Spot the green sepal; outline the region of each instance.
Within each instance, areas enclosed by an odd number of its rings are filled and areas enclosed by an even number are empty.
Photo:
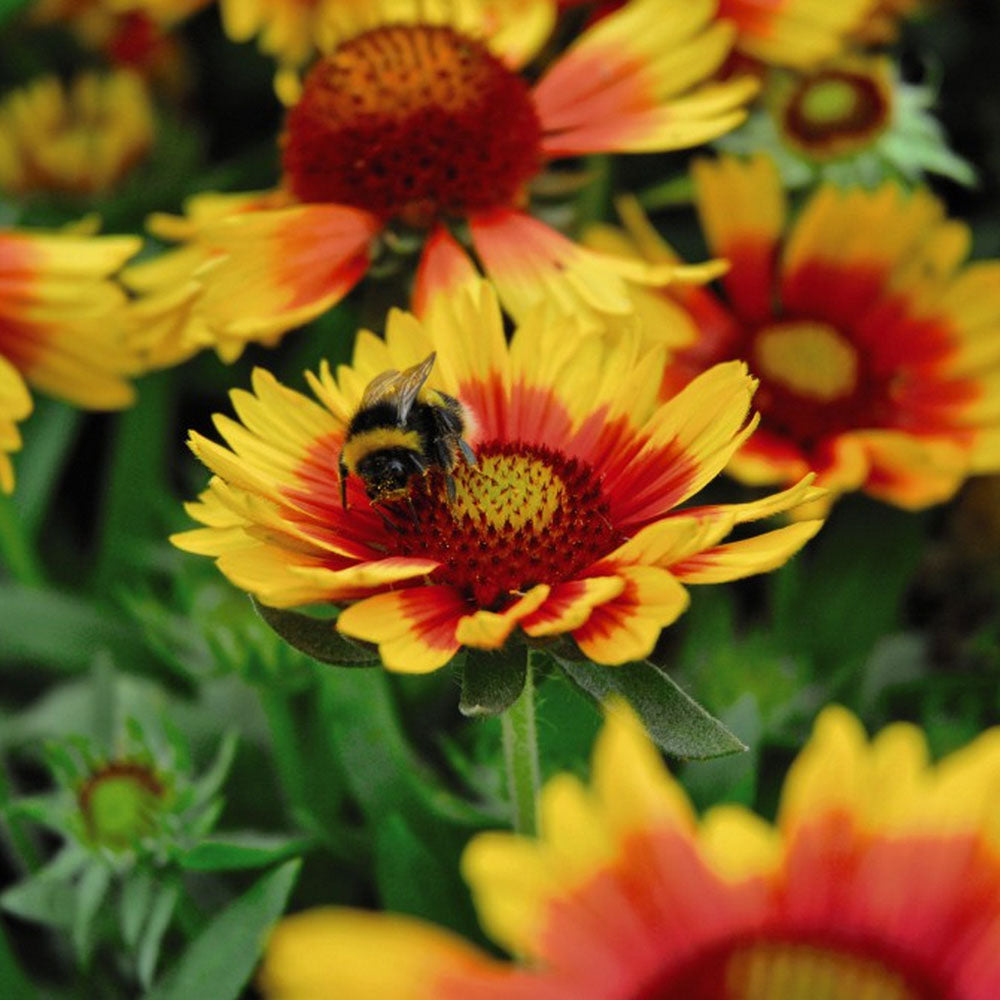
[[[146,996],[143,1000],[191,1000],[196,997],[214,1000],[236,1000],[255,968],[263,945],[271,928],[283,912],[300,868],[300,862],[294,859],[263,876],[205,926],[201,933],[191,943],[171,970]]]
[[[159,886],[151,905],[138,948],[137,961],[137,971],[140,982],[147,989],[152,982],[165,934],[171,922],[181,896],[181,887],[177,881],[171,880]]]
[[[187,870],[200,871],[219,871],[261,868],[306,852],[314,843],[311,839],[246,831],[248,832],[230,832],[201,842],[180,857],[180,865]]]
[[[525,686],[527,657],[527,650],[521,647],[514,650],[515,655],[486,651],[470,648],[466,652],[461,673],[461,693],[459,707],[462,714],[468,717],[499,715],[517,700]]]
[[[81,877],[75,886],[72,934],[73,945],[77,960],[86,969],[93,949],[94,935],[93,928],[94,922],[106,898],[112,882],[112,872],[109,866],[96,858],[84,869]]]
[[[634,662],[621,666],[607,666],[565,657],[560,653],[556,658],[568,677],[586,693],[600,702],[616,695],[624,698],[638,714],[650,736],[666,754],[681,759],[704,760],[744,751],[748,748],[728,729],[685,693],[663,669],[647,661]]]
[[[275,633],[291,646],[321,663],[344,667],[365,667],[379,664],[379,658],[376,651],[349,640],[336,630],[333,620],[313,617],[299,612],[268,607],[251,596],[254,607],[261,618]]]

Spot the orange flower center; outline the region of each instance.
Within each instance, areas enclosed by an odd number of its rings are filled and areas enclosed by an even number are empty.
[[[764,938],[747,942],[725,942],[717,948],[701,953],[680,968],[673,968],[659,981],[640,991],[632,1000],[721,1000],[858,1000],[947,1000],[948,992],[932,981],[911,961],[898,956],[884,956],[879,948],[860,943],[855,947],[840,947],[825,943]]]
[[[478,608],[499,608],[511,593],[523,592],[536,585],[569,579],[625,541],[623,535],[612,526],[600,479],[589,465],[548,449],[503,442],[480,444],[475,467],[460,461],[453,471],[454,499],[449,498],[445,477],[437,470],[413,483],[409,500],[384,504],[399,532],[395,534],[399,554],[436,559],[443,564],[433,575],[434,582],[449,584],[464,592]]]
[[[374,29],[347,42],[317,63],[305,81],[302,96],[287,116],[283,163],[289,189],[304,202],[333,202],[358,207],[414,225],[427,225],[441,214],[460,215],[516,201],[526,182],[540,169],[540,123],[526,84],[479,42],[444,26],[395,25]]]
[[[760,331],[754,343],[754,362],[757,373],[793,392],[820,402],[828,402],[849,395],[857,384],[858,360],[856,350],[837,330],[825,323],[805,320],[775,324]]]
[[[783,139],[797,150],[814,159],[825,160],[853,154],[868,146],[888,126],[892,110],[892,86],[876,65],[869,71],[864,67],[850,68],[830,67],[810,76],[802,77],[790,90],[778,108],[778,122]]]

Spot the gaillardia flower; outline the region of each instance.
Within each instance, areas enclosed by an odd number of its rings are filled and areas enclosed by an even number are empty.
[[[135,287],[153,295],[145,304],[144,321],[164,327],[164,338],[183,345],[176,327],[206,330],[229,344],[272,339],[328,310],[362,278],[401,227],[423,247],[421,270],[434,273],[437,255],[462,253],[447,226],[461,221],[481,266],[496,285],[506,308],[518,319],[545,297],[577,310],[624,316],[631,310],[623,279],[666,283],[675,272],[589,253],[527,212],[527,186],[551,160],[602,151],[657,151],[693,146],[737,126],[746,117],[742,106],[757,87],[751,79],[705,84],[732,48],[733,26],[713,19],[716,0],[635,0],[584,33],[532,88],[517,69],[532,53],[518,32],[493,29],[507,24],[485,0],[465,0],[452,6],[414,3],[411,17],[387,0],[365,4],[367,30],[346,37],[312,66],[288,112],[282,142],[282,182],[269,203],[206,206],[207,195],[187,219],[153,217],[153,232],[186,245],[133,271]],[[534,25],[529,3],[522,3],[524,25]],[[445,13],[463,11],[458,28]]]
[[[11,492],[15,480],[8,453],[18,450],[21,442],[16,423],[28,416],[32,407],[26,384],[85,408],[116,409],[131,404],[134,394],[125,376],[136,373],[137,365],[131,349],[126,346],[124,321],[125,293],[110,278],[142,244],[136,237],[90,237],[67,234],[40,234],[0,229],[0,491]]]
[[[687,287],[677,294],[701,328],[698,341],[674,355],[663,390],[667,397],[701,371],[723,360],[743,358],[761,383],[755,400],[761,425],[732,461],[729,471],[750,484],[793,482],[812,469],[819,484],[836,493],[858,489],[905,508],[918,508],[949,499],[968,475],[1000,469],[1000,261],[965,263],[970,237],[966,225],[946,218],[942,205],[923,189],[908,194],[891,182],[871,192],[824,186],[811,197],[796,220],[788,222],[781,184],[773,164],[763,156],[746,163],[730,158],[694,164],[697,205],[709,245],[732,266],[721,281],[724,299],[703,288]],[[643,253],[653,259],[670,252],[641,222],[636,228]]]
[[[148,154],[154,139],[153,107],[142,79],[131,71],[119,70],[106,74],[84,73],[67,88],[55,77],[46,77],[8,95],[0,105],[0,190],[19,195],[42,191],[92,196],[110,189]]]
[[[1000,730],[993,730],[935,766],[928,764],[924,735],[910,724],[891,725],[869,743],[856,719],[840,707],[825,710],[785,783],[775,827],[740,806],[717,806],[698,822],[680,786],[669,776],[637,720],[624,706],[612,705],[595,750],[589,787],[565,773],[552,779],[541,793],[542,835],[538,842],[504,832],[474,836],[462,860],[485,931],[524,963],[517,967],[496,960],[451,934],[411,918],[332,908],[309,911],[283,920],[271,938],[260,981],[268,1000],[353,1000],[376,996],[389,1000],[791,1000],[991,1000],[1000,993],[1000,953],[995,940],[1000,921],[1000,803]]]
[[[736,524],[779,513],[816,496],[807,479],[785,492],[746,504],[679,508],[721,470],[755,425],[748,417],[754,383],[740,363],[718,366],[665,404],[656,401],[664,366],[661,348],[643,353],[637,337],[622,336],[614,346],[595,336],[581,339],[571,320],[548,310],[534,314],[506,344],[496,294],[480,281],[473,289],[435,299],[424,320],[393,310],[384,341],[362,332],[352,366],[308,377],[318,405],[256,370],[253,393],[232,392],[240,423],[219,415],[215,423],[228,448],[192,433],[191,447],[216,475],[189,513],[205,527],[173,537],[187,551],[214,556],[225,576],[269,606],[284,607],[320,602],[346,605],[335,622],[341,633],[377,644],[385,666],[395,671],[427,672],[443,666],[463,646],[501,648],[515,628],[538,638],[570,633],[589,659],[614,665],[648,656],[660,632],[686,609],[685,583],[715,583],[769,570],[785,562],[820,526],[810,520],[723,544]],[[338,464],[347,428],[370,381],[381,373],[416,366],[435,351],[437,357],[428,385],[458,399],[465,407],[476,464],[458,461],[448,482],[434,470],[410,478],[408,496],[372,506],[357,475],[347,477],[347,507],[342,506]]]

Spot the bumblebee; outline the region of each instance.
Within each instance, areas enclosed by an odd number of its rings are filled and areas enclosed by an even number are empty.
[[[350,421],[338,464],[342,505],[347,508],[346,486],[349,475],[355,474],[363,481],[367,495],[373,504],[407,497],[413,475],[425,475],[433,466],[444,473],[449,499],[454,501],[455,487],[451,473],[460,455],[469,464],[476,464],[476,456],[463,437],[468,421],[464,407],[457,399],[440,391],[424,387],[437,355],[432,352],[423,362],[403,371],[389,370],[375,377],[365,389],[359,408]]]

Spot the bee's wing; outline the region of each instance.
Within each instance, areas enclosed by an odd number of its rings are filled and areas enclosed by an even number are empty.
[[[366,388],[361,401],[361,408],[383,402],[391,402],[396,406],[398,424],[403,425],[433,367],[436,355],[433,351],[423,362],[403,371],[391,370],[382,373],[374,378]]]

